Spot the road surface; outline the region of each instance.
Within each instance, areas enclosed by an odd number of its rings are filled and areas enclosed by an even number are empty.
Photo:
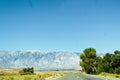
[[[118,78],[106,77],[93,75],[82,74],[78,73],[71,73],[67,74],[61,77],[55,78],[52,80],[120,80],[120,78]]]

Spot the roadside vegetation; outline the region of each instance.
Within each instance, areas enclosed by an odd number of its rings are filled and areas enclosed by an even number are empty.
[[[0,75],[0,80],[50,80],[55,77],[59,77],[58,76],[60,77],[64,75],[65,74],[69,73],[69,71],[34,71],[34,70],[33,66],[32,68],[24,68],[20,70],[14,69],[16,70],[15,72],[13,68],[11,71],[11,69],[7,69],[6,68],[7,72],[3,72],[1,68],[0,70],[0,74],[1,72],[3,73],[1,74]],[[5,70],[4,68],[3,70]],[[14,72],[16,73],[13,73]]]
[[[102,72],[98,75],[103,76],[107,77],[106,76],[117,78],[120,78],[120,74],[117,74],[111,73]]]
[[[80,54],[81,61],[80,62],[80,66],[82,67],[82,71],[86,72],[88,74],[100,74],[100,72],[102,76],[103,73],[102,72],[104,72],[104,74],[108,75],[109,73],[112,74],[117,74],[116,78],[117,77],[119,77],[118,73],[119,75],[120,73],[120,51],[119,50],[115,50],[113,54],[111,53],[106,53],[105,55],[101,56],[97,56],[96,54],[96,50],[93,48],[87,48],[82,52],[84,53]]]
[[[25,75],[30,74],[34,74],[34,68],[33,67],[31,68],[27,67],[29,68],[24,68],[18,72],[20,73],[18,74]]]

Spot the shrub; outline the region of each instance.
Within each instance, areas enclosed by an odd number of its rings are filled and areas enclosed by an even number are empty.
[[[34,68],[33,67],[31,68],[27,67],[29,68],[23,68],[23,69],[19,71],[19,74],[23,75],[30,74],[34,74]]]
[[[115,71],[116,74],[120,74],[120,67],[118,68],[116,68]]]

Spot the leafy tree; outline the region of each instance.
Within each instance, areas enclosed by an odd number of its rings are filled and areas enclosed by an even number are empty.
[[[113,55],[114,54],[106,53],[103,58],[103,64],[104,72],[113,73],[113,69],[111,64]]]
[[[82,68],[86,73],[91,74],[95,74],[96,72],[96,65],[97,67],[96,60],[96,50],[93,48],[86,48],[83,52],[85,53],[81,54],[80,53],[80,57],[82,60],[80,66],[81,64]]]
[[[119,50],[115,50],[114,53],[115,54],[120,54],[120,51]]]
[[[114,73],[118,73],[116,74],[120,73],[120,67],[119,69],[120,65],[120,54],[118,50],[117,49],[114,53],[113,57],[112,55],[112,60],[111,65],[114,71]]]
[[[112,59],[111,61],[112,55],[113,54],[107,53],[106,53],[104,57],[104,58],[106,62],[111,63]]]
[[[86,48],[84,51],[84,53],[87,59],[88,58],[95,58],[96,56],[96,50],[93,48]]]
[[[80,58],[84,61],[85,61],[86,57],[84,54],[80,54]]]
[[[103,58],[99,56],[96,57],[97,65],[97,69],[96,73],[98,74],[102,72],[106,72],[105,71],[103,67],[104,63],[103,65]]]
[[[82,70],[89,74],[98,74],[102,72],[113,73],[120,74],[120,51],[119,50],[115,50],[114,53],[114,54],[107,53],[102,57],[96,55],[96,50],[93,48],[87,48],[82,52],[84,53],[80,54],[81,61],[80,62],[81,67],[82,65]]]

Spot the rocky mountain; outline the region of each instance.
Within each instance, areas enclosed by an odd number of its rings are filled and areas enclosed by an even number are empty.
[[[45,53],[38,50],[26,50],[24,51],[0,51],[0,67],[7,68],[20,68],[29,67],[33,67],[37,70],[49,70],[53,69],[51,70],[67,69],[80,69],[79,62],[80,58],[79,60],[79,53],[65,52],[49,52]]]

